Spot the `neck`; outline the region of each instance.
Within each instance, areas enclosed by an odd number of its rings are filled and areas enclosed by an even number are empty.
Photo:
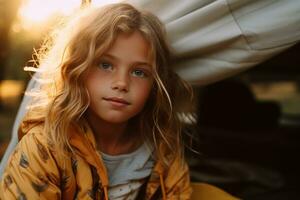
[[[136,141],[139,141],[137,140],[132,140],[132,138],[136,138],[137,136],[132,137],[128,137],[135,134],[135,131],[131,129],[129,125],[128,126],[128,121],[123,123],[112,123],[105,121],[94,115],[90,113],[87,116],[87,120],[89,124],[93,131],[96,142],[99,150],[105,153],[112,155],[116,155],[121,154],[128,153],[136,149],[137,145]]]

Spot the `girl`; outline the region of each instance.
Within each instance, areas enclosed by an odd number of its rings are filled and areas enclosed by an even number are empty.
[[[191,193],[188,169],[183,158],[183,149],[181,139],[181,125],[178,117],[180,97],[189,97],[190,91],[188,86],[170,69],[174,59],[167,44],[163,27],[157,17],[145,11],[140,11],[128,4],[121,3],[87,10],[77,18],[71,21],[55,39],[49,40],[44,53],[39,58],[41,68],[37,69],[43,83],[19,129],[20,142],[10,158],[0,185],[0,199],[112,199],[189,199]]]

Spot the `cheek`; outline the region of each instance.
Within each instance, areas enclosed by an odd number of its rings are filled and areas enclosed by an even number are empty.
[[[86,79],[85,83],[87,88],[89,92],[90,94],[93,89],[93,85],[95,85],[97,81],[97,77],[95,71],[96,70],[91,69],[88,74],[86,78]]]
[[[91,70],[87,77],[86,82],[86,86],[90,95],[94,93],[96,93],[102,88],[100,87],[105,87],[105,85],[107,82],[106,77],[104,76],[96,70]]]
[[[144,105],[149,97],[150,94],[152,89],[152,82],[148,82],[146,83],[140,83],[136,85],[136,90],[135,88],[136,93],[135,94],[140,104]]]

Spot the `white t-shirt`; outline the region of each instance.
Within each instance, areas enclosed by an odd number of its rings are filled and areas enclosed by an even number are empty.
[[[154,160],[152,156],[152,148],[143,143],[138,149],[133,152],[128,154],[114,155],[109,155],[101,152],[102,158],[105,165],[107,169],[109,178],[109,182],[108,195],[110,200],[120,200],[127,199],[125,200],[135,199],[140,189],[146,178],[150,175],[154,165]]]

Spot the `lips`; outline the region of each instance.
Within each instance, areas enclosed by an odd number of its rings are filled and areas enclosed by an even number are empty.
[[[110,97],[106,98],[102,98],[106,101],[108,101],[112,103],[116,103],[122,105],[129,105],[131,104],[127,101],[121,98],[115,97]]]

